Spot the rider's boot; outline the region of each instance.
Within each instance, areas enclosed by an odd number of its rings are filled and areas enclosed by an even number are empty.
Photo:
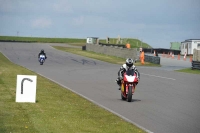
[[[115,82],[117,82],[117,83],[119,86],[118,90],[121,90],[121,82],[118,77]]]

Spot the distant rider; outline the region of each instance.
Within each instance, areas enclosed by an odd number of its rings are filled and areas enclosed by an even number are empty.
[[[121,87],[121,80],[123,79],[124,73],[125,72],[129,69],[133,69],[135,72],[138,79],[139,81],[140,77],[140,74],[136,67],[133,65],[133,59],[128,58],[127,60],[126,58],[126,63],[121,66],[119,71],[118,72],[118,77],[116,81],[120,88],[119,89],[120,91]]]
[[[38,59],[40,59],[40,55],[44,55],[46,60],[47,58],[46,53],[45,53],[43,49],[42,49],[40,53],[38,55]]]

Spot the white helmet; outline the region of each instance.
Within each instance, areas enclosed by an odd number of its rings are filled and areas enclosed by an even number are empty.
[[[129,68],[133,66],[133,60],[129,58],[127,59],[126,60],[126,64]]]

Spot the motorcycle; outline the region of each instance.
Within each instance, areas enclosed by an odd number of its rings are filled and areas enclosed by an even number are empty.
[[[132,100],[132,95],[134,94],[136,86],[138,83],[138,79],[134,70],[135,69],[131,69],[127,70],[124,74],[124,76],[122,80],[121,81],[121,96],[122,100],[127,100],[129,102],[133,101]]]
[[[45,60],[45,56],[44,55],[40,55],[39,59],[40,65],[44,65],[43,64]]]

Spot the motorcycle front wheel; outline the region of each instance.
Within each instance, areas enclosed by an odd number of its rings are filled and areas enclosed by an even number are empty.
[[[129,86],[128,89],[128,93],[127,98],[128,102],[131,102],[132,100],[132,86]]]
[[[40,65],[43,65],[43,62],[41,60]]]

